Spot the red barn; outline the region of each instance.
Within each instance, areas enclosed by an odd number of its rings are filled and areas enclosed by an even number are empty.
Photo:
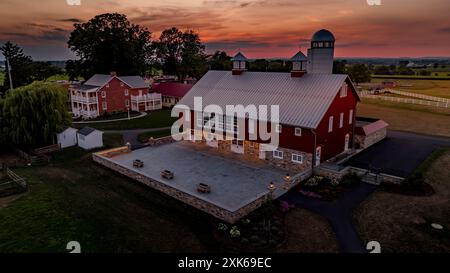
[[[111,114],[111,113],[131,111],[146,111],[162,109],[161,98],[161,94],[157,93],[151,93],[149,86],[140,76],[118,76],[113,72],[109,75],[96,74],[84,83],[79,85],[73,85],[69,88],[71,100],[72,112],[75,117],[80,117],[84,119],[94,118],[106,113]]]
[[[203,109],[198,112],[191,111],[192,128],[190,133],[201,136],[201,144],[216,148],[221,152],[231,152],[241,154],[243,158],[251,160],[264,160],[273,165],[296,173],[310,169],[324,161],[345,153],[352,147],[354,140],[356,108],[359,98],[355,88],[347,75],[327,73],[333,60],[332,53],[325,56],[318,54],[315,58],[319,63],[306,65],[311,60],[299,51],[292,59],[293,67],[292,73],[250,72],[245,70],[247,58],[239,52],[234,59],[233,71],[209,71],[188,93],[179,103],[194,109],[194,97],[202,97]],[[207,105],[218,105],[225,111],[226,105],[256,105],[279,106],[279,124],[273,125],[264,120],[250,120],[247,115],[244,122],[246,130],[245,137],[238,138],[236,133],[239,122],[237,116],[216,116],[204,110]],[[275,150],[269,151],[262,149],[265,143],[260,136],[249,138],[250,134],[259,134],[260,121],[267,123],[269,131],[275,130],[279,137],[279,143]],[[321,30],[320,34],[313,37],[313,47],[317,44],[320,50],[326,45],[334,45],[334,37]],[[203,129],[213,117],[215,121],[214,130],[205,133]],[[235,139],[224,138],[225,132],[234,132]],[[314,38],[321,41],[329,39],[330,42],[316,42]],[[306,67],[311,67],[311,71],[319,71],[310,73]]]

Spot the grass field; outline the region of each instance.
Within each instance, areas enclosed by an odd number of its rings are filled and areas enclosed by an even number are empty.
[[[358,105],[357,116],[379,118],[385,120],[389,125],[390,129],[426,134],[450,137],[450,114],[447,109],[443,112],[436,112],[438,110],[406,104],[399,104],[383,102],[368,102],[364,100],[365,102]]]
[[[366,242],[375,240],[381,243],[381,251],[385,253],[392,252],[420,253],[431,252],[448,253],[450,250],[450,212],[449,208],[450,192],[450,182],[448,178],[450,175],[450,152],[447,152],[436,160],[428,169],[426,173],[426,182],[432,185],[436,192],[433,196],[419,197],[407,196],[378,191],[371,196],[355,211],[354,218],[354,222],[357,230],[362,238]],[[442,231],[431,229],[431,223],[438,223],[444,226]]]
[[[428,76],[414,75],[372,75],[372,78],[377,79],[403,79],[422,80],[450,80],[450,75],[449,77],[450,72],[435,72]]]
[[[178,119],[170,117],[171,111],[169,110],[161,110],[159,111],[151,112],[146,116],[141,118],[114,122],[99,123],[83,124],[85,123],[78,124],[74,124],[74,127],[81,128],[85,126],[89,126],[101,130],[123,130],[136,129],[159,128],[170,127]]]
[[[56,153],[50,165],[41,167],[31,167],[16,169],[16,173],[26,178],[31,188],[28,192],[19,196],[0,198],[0,253],[7,252],[66,252],[66,244],[70,241],[79,241],[83,252],[120,252],[124,253],[135,252],[174,252],[178,253],[189,252],[213,252],[226,251],[221,244],[214,236],[218,221],[207,214],[179,202],[159,192],[155,191],[94,163],[89,153],[75,147]],[[309,252],[338,251],[337,242],[327,222],[317,215],[300,209],[294,209],[287,215],[286,222],[288,234],[283,244],[270,250],[276,252]]]
[[[110,148],[119,147],[124,145],[123,137],[122,134],[110,133],[104,133],[103,136],[103,142],[105,147]]]
[[[400,80],[396,80],[399,86],[398,86],[393,89],[409,92],[417,93],[446,98],[450,98],[450,81],[444,80],[417,80],[409,79],[407,80],[404,79]],[[381,83],[385,79],[372,79],[372,83]],[[410,86],[401,86],[403,85],[412,85]]]

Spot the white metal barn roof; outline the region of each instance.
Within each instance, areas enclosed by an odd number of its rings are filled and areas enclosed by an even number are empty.
[[[186,95],[179,103],[181,105],[188,105],[193,111],[194,107],[194,97],[202,97],[203,103],[203,107],[210,104],[215,104],[221,106],[224,112],[226,105],[241,105],[245,106],[254,104],[258,107],[260,105],[267,105],[269,110],[271,105],[279,105],[280,109],[280,123],[283,124],[308,128],[316,128],[325,114],[341,87],[349,76],[338,74],[306,74],[300,78],[292,77],[290,73],[252,72],[246,72],[238,76],[233,76],[230,71],[209,71]]]

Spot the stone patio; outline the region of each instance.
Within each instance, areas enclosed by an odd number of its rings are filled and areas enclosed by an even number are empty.
[[[179,200],[198,208],[226,221],[232,222],[260,206],[268,198],[277,198],[288,190],[283,188],[285,171],[273,167],[262,161],[255,162],[240,160],[238,155],[230,154],[220,154],[216,149],[197,145],[187,141],[183,141],[152,147],[148,147],[110,157],[103,156],[101,152],[94,155],[94,161],[113,169],[161,191]],[[211,193],[197,193],[197,186],[200,182],[211,186]],[[161,177],[160,172],[167,169],[175,174],[174,180],[166,180]],[[133,161],[136,159],[144,161],[144,168],[133,168]],[[268,186],[272,180],[277,188],[271,197],[269,193]],[[289,185],[294,187],[294,182]]]

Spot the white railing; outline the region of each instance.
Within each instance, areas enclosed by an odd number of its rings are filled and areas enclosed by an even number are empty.
[[[162,97],[160,93],[150,93],[146,95],[135,96],[131,96],[131,101],[137,103],[143,102],[160,101],[162,100]]]
[[[98,117],[98,111],[96,110],[83,110],[78,108],[74,108],[72,112],[74,116],[86,118],[93,118]]]
[[[378,95],[364,94],[360,94],[361,97],[388,101],[401,103],[412,104],[430,106],[444,108],[450,108],[450,104],[447,100],[447,102],[442,102],[427,100],[405,98],[389,96]]]
[[[85,103],[97,103],[97,97],[86,97],[74,95],[71,96],[72,101],[76,102]]]
[[[389,92],[395,94],[412,97],[421,99],[425,100],[429,100],[438,102],[442,102],[446,103],[450,102],[450,99],[440,97],[436,97],[422,94],[416,93],[407,92],[398,90],[388,89],[384,89],[383,92]]]

